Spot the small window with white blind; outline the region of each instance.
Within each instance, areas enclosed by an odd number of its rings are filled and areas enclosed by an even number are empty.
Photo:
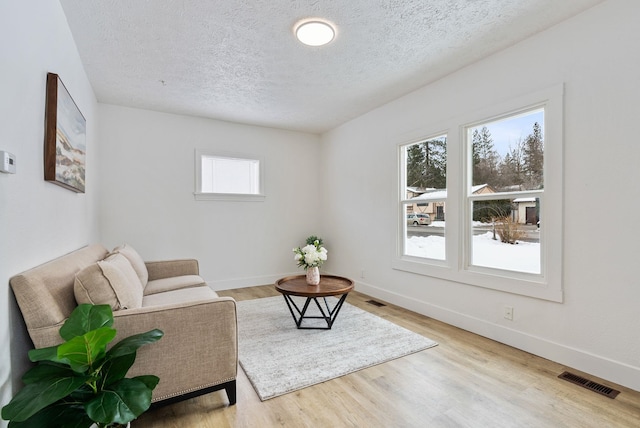
[[[219,154],[196,149],[195,163],[196,175],[196,188],[194,193],[196,200],[227,200],[250,201],[263,201],[264,197],[263,161],[261,159],[237,155]]]

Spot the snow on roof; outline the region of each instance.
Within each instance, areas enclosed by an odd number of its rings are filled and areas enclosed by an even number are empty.
[[[521,198],[517,198],[512,201],[514,202],[535,202],[536,200],[536,198],[534,197],[525,197]]]
[[[472,194],[482,189],[483,188],[488,186],[488,184],[482,184],[480,185],[472,186]]]
[[[415,200],[442,200],[447,198],[447,189],[434,189],[432,190],[428,189],[425,193],[410,199]],[[480,185],[472,186],[472,193],[474,193],[489,185],[485,184]]]
[[[425,193],[422,194],[411,199],[414,200],[439,200],[446,199],[447,195],[447,190],[445,189],[443,190],[437,190]]]
[[[411,186],[405,188],[409,191],[414,193],[418,193],[422,194],[423,193],[432,191],[438,189],[432,188],[426,188]]]

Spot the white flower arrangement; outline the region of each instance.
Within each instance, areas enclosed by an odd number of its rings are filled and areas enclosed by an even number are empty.
[[[322,245],[322,239],[312,236],[307,239],[307,245],[303,247],[294,248],[293,251],[295,254],[294,259],[298,264],[299,267],[309,268],[321,266],[323,262],[327,260],[327,250]]]

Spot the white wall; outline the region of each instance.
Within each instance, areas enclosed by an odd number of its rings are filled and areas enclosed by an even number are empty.
[[[26,351],[32,346],[26,335],[22,319],[9,286],[9,278],[17,273],[83,246],[98,239],[96,202],[98,170],[95,139],[95,119],[96,101],[80,60],[63,12],[57,1],[43,0],[3,1],[0,5],[0,148],[16,155],[17,171],[16,175],[0,174],[0,298],[0,403],[5,406],[12,394],[12,382],[17,381],[27,367]],[[43,180],[44,105],[47,71],[58,73],[87,121],[87,159],[86,194],[77,194]]]
[[[281,275],[296,272],[292,248],[303,243],[306,236],[319,232],[319,137],[314,135],[191,117],[99,104],[102,183],[100,209],[103,214],[101,229],[105,244],[110,248],[127,241],[147,260],[190,257],[199,259],[201,275],[216,289],[230,288],[271,283]],[[196,148],[210,149],[264,158],[266,199],[262,202],[194,201],[194,157]]]
[[[96,104],[59,3],[46,0],[0,3],[0,125],[0,149],[16,154],[18,174],[0,176],[0,344],[0,404],[8,403],[13,384],[26,368],[25,352],[29,347],[7,280],[14,274],[92,242],[100,241],[111,247],[126,241],[137,247],[145,258],[198,257],[203,276],[218,289],[266,283],[281,275],[296,271],[290,250],[312,232],[323,236],[331,252],[327,270],[359,279],[363,267],[367,277],[358,283],[358,289],[498,340],[640,390],[640,332],[636,308],[640,295],[634,267],[640,255],[634,240],[640,201],[638,193],[640,146],[635,140],[640,94],[639,5],[632,0],[611,0],[554,28],[346,124],[320,139],[313,135]],[[395,145],[409,132],[455,114],[561,82],[565,82],[565,162],[564,303],[558,304],[391,270],[391,247],[394,243]],[[87,120],[87,193],[81,196],[42,180],[45,77],[48,70],[59,74]],[[265,202],[196,202],[193,198],[193,152],[196,147],[255,154],[266,158],[267,198]],[[607,216],[599,226],[586,211],[591,204],[606,208]],[[502,319],[501,310],[506,303],[516,308],[513,323]]]
[[[333,251],[327,267],[333,272],[360,279],[361,268],[366,272],[357,289],[433,317],[610,380],[640,390],[640,324],[638,320],[639,287],[637,266],[640,254],[637,243],[640,211],[638,121],[640,114],[640,2],[633,0],[611,0],[540,34],[358,118],[323,136],[324,216]],[[559,304],[399,271],[391,269],[391,256],[395,243],[395,212],[397,181],[396,150],[417,129],[428,129],[453,116],[565,82],[564,248],[564,303]],[[502,317],[502,306],[514,306],[514,321],[507,321]],[[607,216],[598,219],[593,213],[605,211]]]

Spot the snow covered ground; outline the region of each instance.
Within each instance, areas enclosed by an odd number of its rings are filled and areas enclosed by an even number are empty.
[[[472,265],[531,273],[540,273],[540,244],[531,242],[519,242],[515,245],[502,243],[499,239],[493,241],[493,235],[491,231],[481,235],[474,235],[472,243]],[[413,236],[406,240],[406,254],[411,256],[429,258],[441,260],[445,260],[445,241],[444,236]],[[444,226],[444,222],[434,222],[433,226]]]

